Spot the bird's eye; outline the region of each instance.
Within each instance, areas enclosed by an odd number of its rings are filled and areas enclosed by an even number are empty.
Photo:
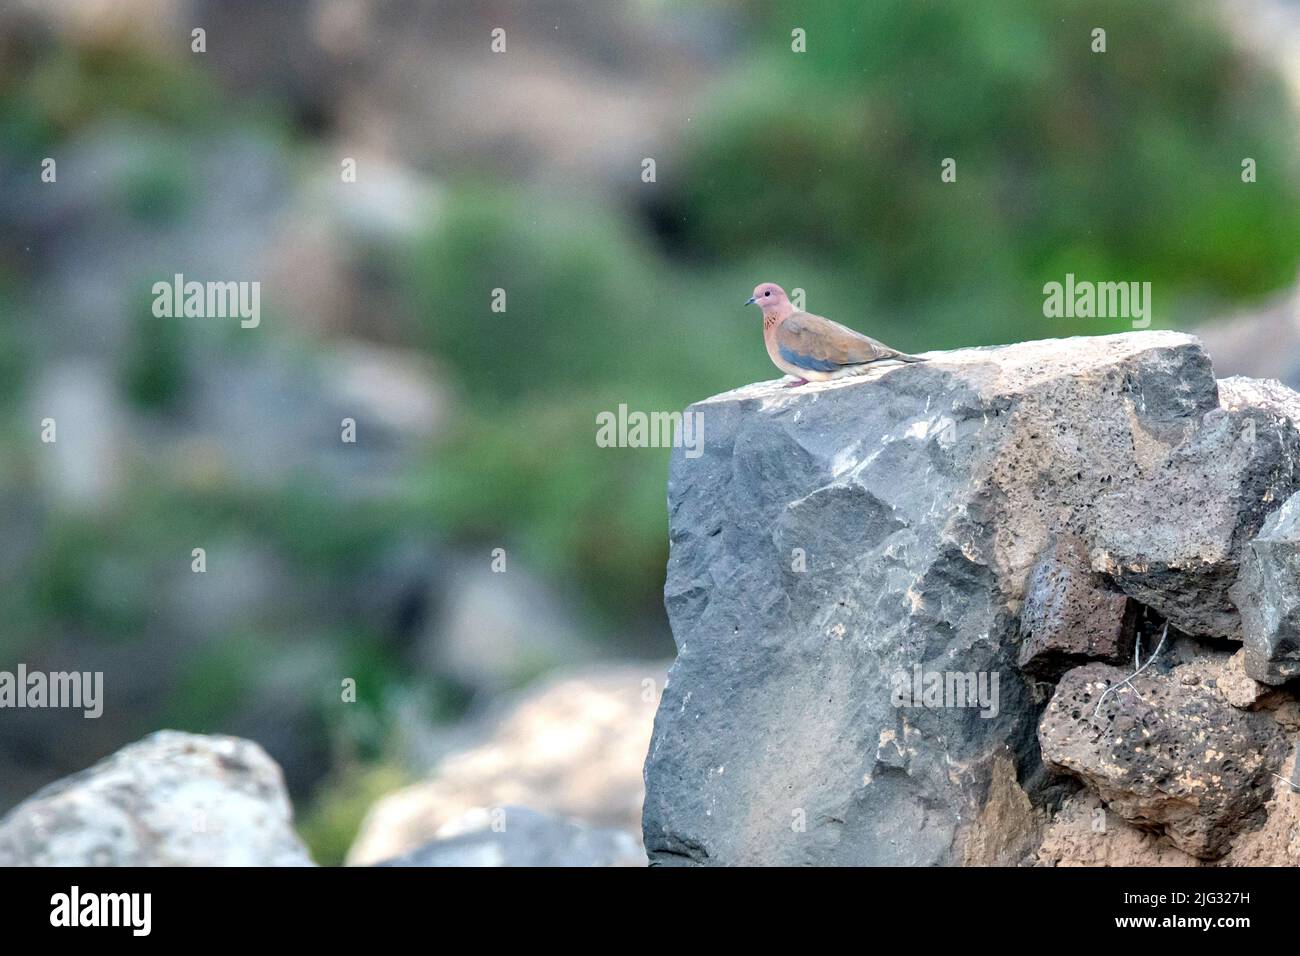
[[[766,296],[770,296],[772,291],[768,290],[764,292],[765,297]]]

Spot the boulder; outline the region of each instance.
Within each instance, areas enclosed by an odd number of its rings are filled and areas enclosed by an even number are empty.
[[[493,811],[475,810],[444,828],[441,838],[429,842],[404,855],[376,865],[385,866],[468,867],[591,867],[644,866],[646,862],[640,839],[631,832],[615,829],[592,828],[573,820],[520,807],[502,807]]]
[[[1291,497],[1267,519],[1244,555],[1240,577],[1231,594],[1242,614],[1246,673],[1260,682],[1279,685],[1300,675],[1300,493]]]
[[[447,831],[443,829],[470,812],[490,812],[508,806],[523,806],[595,827],[637,833],[643,794],[642,765],[666,668],[660,661],[640,664],[597,665],[555,676],[516,696],[469,734],[471,740],[439,761],[425,780],[385,796],[370,809],[348,854],[349,865],[365,865],[408,854]]]
[[[0,819],[0,866],[311,866],[313,861],[291,825],[292,811],[279,768],[256,743],[236,738],[161,731],[125,748],[83,771],[44,788]]]
[[[1119,591],[1099,574],[1091,571],[1086,548],[1077,537],[1066,537],[1055,541],[1039,560],[1030,575],[1020,621],[1022,638],[1018,658],[1021,669],[1034,676],[1054,680],[1071,668],[1095,659],[1119,663],[1131,658],[1140,605]]]
[[[1019,666],[1019,637],[1031,572],[1053,541],[1071,536],[1083,544],[1098,587],[1114,586],[1195,633],[1238,635],[1241,627],[1228,593],[1242,548],[1294,487],[1297,438],[1286,393],[1219,384],[1197,340],[1173,332],[1146,332],[934,353],[925,364],[880,368],[856,378],[785,389],[777,382],[748,386],[693,405],[704,424],[703,454],[672,453],[668,491],[670,554],[665,600],[678,649],[646,762],[645,844],[652,864],[935,864],[995,862],[1035,842],[1036,814],[1015,811],[982,818],[991,792],[1009,809],[1019,803],[999,766],[1035,808],[1059,796],[1059,783],[1043,772],[1035,734],[1040,708]]]
[[[1271,776],[1285,759],[1285,737],[1266,715],[1237,710],[1205,682],[1186,683],[1179,679],[1178,668],[1163,673],[1156,665],[1146,668],[1128,684],[1106,693],[1128,677],[1132,671],[1098,663],[1076,668],[1063,676],[1041,722],[1038,734],[1045,764],[1081,777],[1112,811],[1137,827],[1165,833],[1174,846],[1201,859],[1216,859],[1228,852],[1235,834],[1263,821],[1262,808],[1271,790]]]

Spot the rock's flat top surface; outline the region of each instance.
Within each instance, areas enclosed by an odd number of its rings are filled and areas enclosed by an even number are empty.
[[[1104,367],[1153,349],[1189,346],[1199,349],[1199,340],[1193,335],[1172,331],[1149,332],[1039,340],[1000,346],[984,346],[946,351],[919,353],[928,360],[924,367],[944,369],[959,374],[969,372],[992,373],[991,388],[1016,390],[1062,375],[1073,375]],[[783,379],[758,382],[721,393],[694,403],[698,407],[713,403],[761,398],[780,398],[785,405],[791,401],[883,380],[906,371],[911,366],[886,364],[860,376],[822,382],[812,382],[796,388],[785,388]],[[1246,383],[1258,380],[1240,379]]]

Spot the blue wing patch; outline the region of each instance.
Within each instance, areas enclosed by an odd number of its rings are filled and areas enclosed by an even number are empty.
[[[779,353],[783,360],[795,366],[805,370],[825,372],[831,372],[839,369],[840,365],[828,359],[820,359],[806,354],[798,353],[783,345],[778,345]]]

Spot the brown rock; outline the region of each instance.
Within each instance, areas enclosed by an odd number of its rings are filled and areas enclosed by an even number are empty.
[[[1276,690],[1251,678],[1245,671],[1246,648],[1233,653],[1205,654],[1175,668],[1174,675],[1180,683],[1190,686],[1203,685],[1213,689],[1229,704],[1241,710],[1256,710],[1275,701],[1279,695]]]
[[[1022,641],[1017,662],[1025,672],[1041,679],[1054,680],[1067,670],[1094,659],[1120,664],[1131,657],[1140,606],[1118,590],[1108,586],[1102,576],[1091,571],[1086,546],[1076,537],[1061,537],[1040,558],[1029,575],[1021,618]]]
[[[1039,739],[1045,764],[1081,777],[1119,816],[1144,829],[1163,831],[1178,848],[1203,859],[1217,859],[1226,853],[1235,834],[1262,822],[1270,774],[1282,761],[1286,744],[1277,724],[1268,715],[1238,711],[1207,683],[1185,684],[1172,674],[1144,671],[1128,685],[1106,695],[1106,689],[1129,676],[1124,669],[1092,663],[1064,674],[1039,726]]]
[[[1045,815],[1032,806],[1028,796],[1018,783],[1014,763],[1005,755],[995,759],[988,793],[963,850],[963,865],[984,865],[1003,866],[1020,864],[1029,854],[1040,837]]]
[[[1300,787],[1296,783],[1295,767],[1296,755],[1294,751],[1277,776],[1272,778],[1272,795],[1265,807],[1266,819],[1260,828],[1242,833],[1235,841],[1231,852],[1222,862],[1224,866],[1300,866]]]
[[[1200,866],[1202,862],[1174,846],[1163,836],[1133,827],[1107,809],[1094,793],[1082,791],[1066,800],[1046,829],[1035,857],[1036,866],[1107,866],[1111,867],[1156,866]]]

